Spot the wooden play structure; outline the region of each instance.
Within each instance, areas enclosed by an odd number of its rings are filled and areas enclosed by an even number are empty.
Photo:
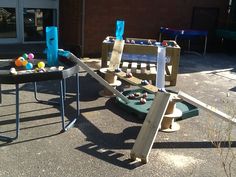
[[[134,76],[143,79],[155,81],[156,77],[156,63],[157,49],[158,49],[157,45],[157,41],[152,39],[127,38],[126,38],[124,46],[123,53],[121,60],[120,67],[124,72],[131,71]],[[170,62],[167,62],[165,70],[165,80],[169,82],[171,86],[175,86],[176,84],[178,71],[179,67],[180,53],[180,48],[175,42],[173,46],[168,46],[166,49],[167,56],[170,60]],[[102,43],[102,68],[106,68],[109,64],[108,61],[111,61],[111,52],[112,54],[115,39],[114,37],[108,36]]]
[[[174,120],[175,116],[181,116],[175,108],[175,102],[182,99],[195,105],[198,106],[224,120],[236,125],[236,119],[220,111],[215,108],[204,103],[190,96],[183,92],[179,92],[178,94],[174,94],[166,92],[162,92],[156,87],[150,84],[146,85],[141,84],[142,80],[135,77],[127,77],[126,73],[122,71],[116,72],[115,68],[119,62],[121,57],[123,48],[122,41],[117,41],[113,51],[112,58],[112,65],[106,70],[109,70],[109,74],[113,73],[114,78],[116,76],[121,79],[126,81],[133,85],[139,86],[143,89],[155,94],[155,97],[151,107],[146,117],[133,147],[131,151],[130,156],[132,160],[141,159],[141,163],[147,163],[149,155],[156,137],[159,130],[166,129],[171,129],[174,124]],[[70,58],[86,71],[107,89],[114,94],[122,99],[125,103],[129,103],[129,99],[118,91],[105,80],[98,75],[85,64],[78,58],[69,52],[65,56]],[[166,118],[170,119],[164,121]],[[169,115],[174,114],[171,116]]]
[[[138,135],[134,145],[131,151],[130,156],[132,160],[136,160],[137,158],[141,159],[141,163],[147,163],[150,152],[156,137],[159,130],[174,131],[178,130],[179,126],[174,121],[174,117],[181,117],[181,111],[176,109],[175,102],[182,99],[193,104],[194,105],[198,106],[222,119],[227,121],[235,125],[236,123],[236,118],[231,117],[213,107],[206,104],[190,96],[183,92],[179,92],[178,95],[165,92],[159,92],[158,88],[152,85],[141,85],[141,79],[134,77],[127,77],[126,73],[121,71],[116,73],[114,70],[114,75],[121,79],[126,81],[133,85],[139,86],[143,89],[156,94],[155,98],[149,111]],[[119,54],[118,58],[112,56],[111,60],[117,64],[117,61],[120,61],[120,53],[123,52],[118,52]],[[116,47],[114,52],[121,51],[123,50],[123,46],[121,47]]]

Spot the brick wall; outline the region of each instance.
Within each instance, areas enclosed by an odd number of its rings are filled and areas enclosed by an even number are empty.
[[[82,31],[81,25],[81,21],[82,7],[81,0],[60,0],[59,6],[60,10],[59,19],[59,35],[60,47],[71,51],[77,55],[80,55],[81,47],[81,29]]]
[[[179,0],[175,1],[171,0],[121,0],[117,1],[107,0],[86,0],[85,5],[84,44],[84,56],[100,56],[101,52],[101,42],[106,36],[115,34],[115,22],[117,19],[121,19],[125,20],[125,32],[124,37],[130,37],[149,38],[158,39],[159,29],[162,26],[176,28],[190,28],[192,20],[193,7],[200,7],[219,8],[218,25],[223,25],[226,19],[227,1],[225,0]],[[60,17],[62,42],[71,45],[81,45],[81,28],[80,24],[81,20],[81,13],[78,9],[78,6],[81,11],[81,0],[61,0],[60,5],[62,12]]]

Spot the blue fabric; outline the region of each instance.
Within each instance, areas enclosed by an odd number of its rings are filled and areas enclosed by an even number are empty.
[[[167,28],[161,27],[160,30],[160,32],[174,38],[174,37],[178,36],[178,38],[183,38],[187,39],[200,36],[206,36],[208,35],[208,31],[203,30],[199,30],[185,29],[177,29]]]
[[[57,27],[53,26],[48,26],[50,27],[46,27],[46,37],[47,53],[47,62],[48,66],[58,66],[58,32]]]
[[[119,40],[123,40],[124,29],[124,25],[125,25],[124,21],[119,21],[119,19],[116,23],[116,39]]]

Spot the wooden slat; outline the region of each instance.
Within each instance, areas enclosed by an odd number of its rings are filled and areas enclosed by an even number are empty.
[[[170,66],[166,65],[165,67],[165,71],[167,75],[171,75],[171,66],[169,65]]]
[[[150,64],[150,74],[157,74],[156,65],[154,64]]]
[[[125,44],[124,40],[115,40],[114,46],[112,52],[110,61],[109,66],[109,70],[113,70],[113,71],[117,68],[119,68],[120,64],[120,63],[122,56],[124,45]]]
[[[225,121],[227,121],[235,125],[236,125],[236,118],[234,118],[220,111],[214,107],[204,103],[189,95],[181,91],[178,92],[178,97],[179,97],[191,104],[193,104],[193,105],[201,108],[211,113]]]
[[[131,65],[131,71],[132,73],[136,73],[137,65],[137,63],[136,62],[132,62]]]
[[[131,159],[135,160],[136,158],[140,158],[143,163],[147,163],[148,161],[148,157],[159,129],[168,105],[169,104],[170,94],[158,92],[156,95],[151,107],[147,115],[139,133],[134,145],[130,153]]]
[[[129,64],[129,62],[122,62],[122,71],[126,72],[128,68]]]
[[[141,73],[145,73],[146,71],[147,64],[145,63],[141,63]]]
[[[133,85],[139,86],[139,87],[144,89],[145,90],[149,92],[154,93],[158,92],[158,88],[150,84],[148,85],[141,85],[141,82],[142,80],[135,77],[134,76],[130,78],[126,77],[126,73],[122,72],[118,72],[120,73],[115,73],[120,79],[124,80],[129,83]]]

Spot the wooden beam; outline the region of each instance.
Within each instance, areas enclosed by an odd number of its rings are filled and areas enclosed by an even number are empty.
[[[151,107],[147,115],[139,133],[134,145],[131,151],[130,155],[132,160],[135,160],[136,158],[140,158],[143,163],[147,163],[148,161],[148,157],[152,147],[157,134],[159,129],[161,125],[162,120],[166,111],[169,101],[171,95],[167,93],[161,92],[157,92],[156,95]]]
[[[121,71],[122,72],[115,73],[115,75],[117,75],[120,79],[124,80],[129,83],[133,85],[138,86],[143,89],[149,92],[154,93],[158,92],[158,88],[157,87],[150,84],[146,85],[142,85],[141,82],[142,80],[135,77],[134,76],[129,78],[129,77],[126,76],[126,73],[125,73]]]
[[[214,107],[204,103],[189,95],[181,91],[178,92],[178,97],[184,100],[193,105],[201,108],[211,113],[225,121],[227,121],[235,125],[236,125],[236,118],[234,118],[220,111]]]
[[[129,101],[127,97],[126,97],[121,93],[117,90],[112,87],[109,83],[100,76],[97,74],[85,64],[78,58],[74,55],[71,52],[70,55],[67,57],[69,58],[73,61],[74,61],[87,72],[95,79],[106,88],[117,96],[121,98],[124,102],[128,103]]]

